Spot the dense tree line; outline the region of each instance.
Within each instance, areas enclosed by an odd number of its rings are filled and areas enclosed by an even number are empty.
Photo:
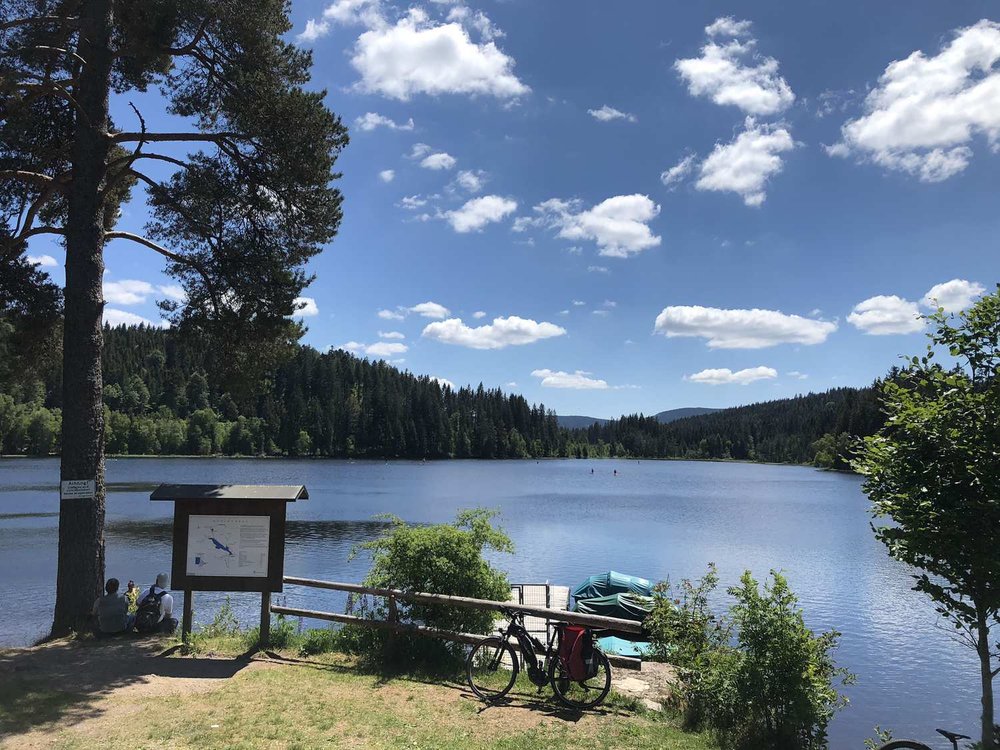
[[[345,457],[464,458],[509,458],[559,455],[562,436],[553,413],[541,405],[532,406],[522,397],[483,387],[451,389],[425,376],[418,377],[379,361],[361,360],[341,350],[323,354],[303,346],[273,371],[262,389],[230,391],[222,369],[212,362],[213,353],[162,330],[143,327],[106,328],[103,358],[107,450],[114,454],[316,455]],[[58,450],[58,430],[43,429],[41,414],[58,423],[61,390],[58,367],[44,370],[40,380],[27,385],[4,384],[0,412],[0,439],[4,453],[43,453]]]
[[[452,389],[424,376],[415,376],[380,361],[370,362],[341,351],[322,353],[303,345],[273,371],[261,388],[249,389],[229,378],[215,360],[216,352],[166,331],[145,327],[106,328],[103,360],[107,450],[113,454],[276,455],[381,458],[444,458],[617,457],[719,459],[803,463],[846,469],[846,454],[854,436],[871,434],[882,424],[873,390],[848,388],[730,409],[662,424],[653,417],[627,416],[585,429],[569,430],[558,427],[554,413],[521,397],[482,387]],[[3,453],[43,455],[58,451],[61,420],[61,371],[51,358],[0,381],[0,449]]]
[[[874,388],[837,388],[828,391],[727,409],[662,424],[653,417],[634,415],[570,432],[569,440],[575,455],[594,455],[594,449],[603,447],[609,455],[699,459],[727,459],[787,463],[814,463],[831,468],[846,468],[846,453],[854,436],[865,436],[873,433],[883,424]]]

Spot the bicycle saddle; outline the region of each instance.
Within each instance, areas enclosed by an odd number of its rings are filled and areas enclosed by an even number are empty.
[[[969,736],[952,732],[939,728],[935,730],[940,734],[945,737],[950,741],[954,743],[962,739],[972,739]]]

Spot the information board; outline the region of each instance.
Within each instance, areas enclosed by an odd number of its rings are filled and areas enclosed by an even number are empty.
[[[271,518],[266,515],[259,516],[245,515],[189,515],[186,563],[186,575],[200,577],[242,577],[263,578],[268,576],[268,557]]]

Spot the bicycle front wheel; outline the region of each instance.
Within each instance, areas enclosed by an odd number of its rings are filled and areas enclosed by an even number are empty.
[[[581,681],[575,681],[570,678],[567,670],[558,657],[551,660],[549,668],[549,680],[556,696],[567,707],[578,710],[593,708],[602,703],[610,691],[611,683],[611,668],[607,656],[602,652],[595,649],[594,656],[597,666],[594,676]]]
[[[880,746],[878,750],[933,750],[928,745],[912,740],[903,739],[891,741]]]
[[[515,684],[519,669],[518,661],[513,649],[507,641],[496,637],[492,637],[479,642],[471,651],[466,659],[467,679],[470,687],[474,694],[487,703],[494,703],[505,697]]]

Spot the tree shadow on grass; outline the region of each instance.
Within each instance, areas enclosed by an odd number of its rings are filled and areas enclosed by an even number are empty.
[[[232,677],[250,663],[248,659],[159,658],[170,652],[161,639],[126,636],[108,640],[66,639],[50,642],[35,648],[0,651],[0,738],[23,733],[52,724],[66,727],[101,715],[103,711],[99,703],[102,698],[121,688],[149,683],[155,678],[224,680]]]

